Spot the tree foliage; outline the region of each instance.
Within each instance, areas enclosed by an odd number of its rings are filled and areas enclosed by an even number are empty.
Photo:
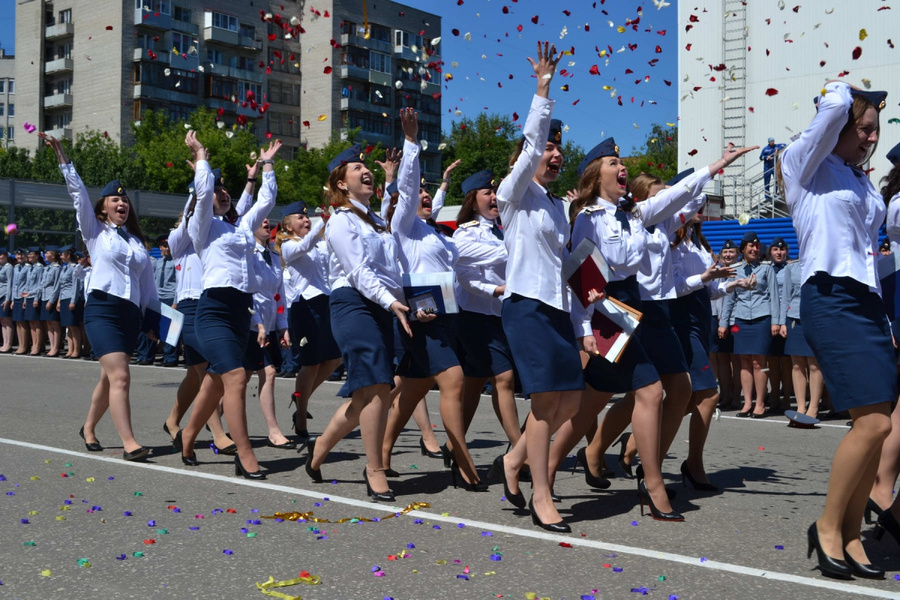
[[[678,130],[676,125],[672,127],[655,124],[654,123],[642,149],[632,148],[632,155],[624,160],[629,172],[629,177],[633,177],[642,172],[660,177],[664,182],[673,177],[678,171],[677,163],[678,159]]]

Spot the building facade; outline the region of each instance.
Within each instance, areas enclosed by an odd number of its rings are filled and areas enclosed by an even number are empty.
[[[16,135],[15,126],[15,63],[14,56],[6,54],[4,50],[0,47],[0,146],[7,147],[14,144]]]
[[[397,114],[403,105],[420,109],[422,134],[431,149],[424,158],[426,172],[439,174],[440,102],[440,74],[427,64],[437,65],[440,56],[423,56],[428,41],[440,36],[440,17],[387,1],[366,4],[365,0],[324,0],[313,8],[303,0],[232,2],[218,0],[16,0],[17,54],[32,58],[17,65],[18,122],[27,121],[56,136],[70,139],[89,130],[104,132],[125,144],[132,142],[132,126],[146,110],[164,110],[173,120],[185,120],[197,106],[210,106],[227,126],[251,122],[261,141],[269,134],[282,140],[288,152],[301,146],[320,147],[336,135],[346,136],[349,128],[360,128],[363,141],[393,146],[403,142]]]

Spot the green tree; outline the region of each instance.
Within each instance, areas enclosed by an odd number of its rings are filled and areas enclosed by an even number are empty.
[[[642,172],[659,177],[664,181],[668,180],[678,172],[678,133],[677,126],[670,127],[654,123],[642,149],[632,148],[632,156],[623,159],[629,171],[629,176],[634,176]]]
[[[31,160],[29,155],[29,151],[19,147],[13,147],[9,148],[0,148],[0,177],[20,179],[31,179]]]

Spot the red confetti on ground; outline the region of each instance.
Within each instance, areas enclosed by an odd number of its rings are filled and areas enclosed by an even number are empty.
[[[560,542],[559,545],[561,547],[568,548],[572,548],[572,546],[570,543],[564,542]]]
[[[146,539],[142,541],[144,542],[143,543],[147,545],[151,545],[156,543],[155,539]]]
[[[759,451],[764,451],[765,449],[765,448],[761,446],[759,447],[758,448]]]

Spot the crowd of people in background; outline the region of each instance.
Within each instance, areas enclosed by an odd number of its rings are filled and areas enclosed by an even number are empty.
[[[417,113],[408,107],[400,112],[404,144],[379,163],[388,180],[380,214],[372,208],[376,184],[362,147],[355,144],[331,160],[323,208],[317,199],[289,199],[276,225],[269,222],[278,192],[273,163],[281,143],[273,141],[250,165],[239,202],[233,202],[220,172],[193,130],[184,139],[195,174],[182,214],[170,233],[155,240],[162,256],[155,261],[121,182],[111,181],[93,203],[58,139],[40,135],[55,152],[74,203],[87,253],[69,247],[21,248],[13,257],[0,250],[0,352],[98,360],[102,369],[81,434],[88,452],[104,450],[93,429],[109,409],[128,460],[143,460],[151,453],[134,438],[129,407],[130,363],[150,365],[159,351],[165,367],[188,367],[163,428],[189,468],[201,465],[194,443],[205,425],[212,431],[217,452],[234,456],[235,475],[265,480],[249,438],[246,411],[247,385],[256,374],[269,447],[307,452],[305,472],[313,483],[322,483],[329,453],[357,426],[365,448],[365,492],[374,500],[393,502],[391,449],[411,415],[422,431],[421,454],[443,459],[456,485],[475,494],[501,482],[507,500],[547,531],[568,532],[554,488],[555,474],[583,438],[587,443],[574,453],[589,487],[605,489],[615,475],[635,480],[640,503],[656,521],[683,522],[674,491],[664,486],[665,459],[685,416],[691,421],[689,454],[679,467],[683,479],[699,492],[717,493],[715,460],[703,461],[706,438],[716,410],[736,410],[739,418],[760,419],[793,406],[807,424],[827,411],[852,419],[852,428],[836,452],[824,513],[809,529],[808,542],[824,575],[881,578],[885,572],[868,561],[860,541],[861,521],[878,514],[876,536],[900,533],[891,492],[900,468],[900,426],[897,415],[897,361],[878,275],[878,229],[900,230],[900,167],[893,168],[880,194],[861,169],[878,141],[878,115],[887,93],[859,90],[839,81],[825,85],[809,130],[780,152],[772,172],[793,216],[800,247],[795,250],[779,237],[764,246],[752,230],[714,252],[702,233],[703,187],[736,159],[759,148],[729,146],[715,162],[684,171],[668,182],[646,174],[629,174],[612,137],[598,143],[578,166],[579,184],[565,203],[549,190],[564,164],[562,121],[554,118],[549,89],[561,56],[550,43],[538,44],[537,59],[529,58],[538,85],[507,173],[479,172],[467,178],[455,231],[435,223],[456,164],[449,166],[434,198],[420,177]],[[468,431],[485,390],[511,446],[484,473],[468,451]],[[597,322],[609,298],[641,314],[640,323],[617,359],[601,354]],[[606,287],[575,293],[562,273],[570,252],[586,243],[609,265]],[[341,364],[346,374],[341,404],[316,438],[309,435],[307,400]],[[286,436],[275,415],[276,375],[295,371],[284,363],[300,365],[291,393],[293,438]],[[160,305],[172,306],[185,316],[180,345],[159,343]],[[424,396],[436,385],[447,442],[440,447],[432,432]],[[452,299],[413,286],[418,277],[453,282]],[[517,411],[515,393],[531,400],[524,421]],[[617,469],[606,464],[606,452],[619,445]],[[520,483],[529,481],[534,493],[527,501]]]

